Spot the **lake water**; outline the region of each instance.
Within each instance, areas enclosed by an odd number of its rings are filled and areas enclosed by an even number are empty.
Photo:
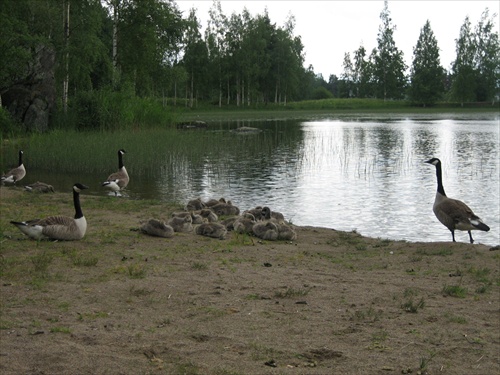
[[[185,202],[197,196],[204,199],[225,197],[243,210],[264,204],[281,213],[295,224],[326,227],[347,231],[355,230],[366,236],[413,241],[451,241],[451,234],[434,216],[432,209],[436,188],[435,168],[423,162],[435,156],[442,160],[444,186],[448,196],[462,200],[492,229],[489,233],[473,231],[475,242],[496,246],[500,241],[500,201],[499,114],[447,115],[409,115],[320,117],[314,119],[211,123],[208,130],[196,130],[203,134],[217,134],[229,147],[207,143],[205,156],[193,162],[178,153],[169,155],[169,149],[150,151],[156,162],[156,167],[142,168],[134,163],[134,143],[122,146],[129,152],[124,157],[131,179],[127,192],[129,199],[156,198],[166,201]],[[57,172],[40,169],[29,171],[31,179],[27,182],[39,180],[51,183],[59,190],[67,189],[76,176],[60,176]],[[101,170],[85,174],[82,178],[98,186],[114,169],[104,174]],[[263,131],[255,134],[236,134],[230,130],[242,125],[255,127]],[[467,232],[456,232],[457,241],[468,242]],[[100,188],[95,188],[88,194],[107,194]]]

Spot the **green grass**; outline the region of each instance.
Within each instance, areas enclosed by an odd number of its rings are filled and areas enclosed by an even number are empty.
[[[414,302],[413,298],[410,298],[406,301],[401,304],[401,307],[404,311],[412,313],[416,313],[425,306],[425,302],[423,298],[423,296],[418,302]]]
[[[467,289],[458,285],[445,285],[442,290],[442,292],[444,295],[461,298],[465,298],[467,295]]]
[[[61,333],[70,334],[71,332],[70,328],[66,327],[54,327],[50,329],[51,334],[52,333]]]
[[[146,275],[146,269],[144,265],[139,263],[135,263],[127,266],[128,275],[133,279],[141,279],[145,277]]]

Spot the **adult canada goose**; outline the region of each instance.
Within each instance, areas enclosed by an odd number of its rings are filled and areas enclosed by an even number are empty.
[[[47,193],[51,192],[54,193],[55,191],[52,185],[47,184],[39,181],[29,185],[24,186],[26,190],[26,191],[40,193]]]
[[[6,173],[1,177],[2,184],[5,183],[9,183],[14,184],[18,181],[19,181],[25,177],[26,173],[22,158],[23,156],[23,152],[24,151],[20,150],[18,156],[19,154],[19,159],[18,166],[12,169]]]
[[[433,207],[433,210],[438,220],[451,231],[453,243],[455,240],[454,230],[458,230],[467,231],[470,239],[470,243],[474,242],[471,234],[471,230],[476,230],[489,231],[490,229],[479,217],[475,215],[471,209],[463,202],[455,199],[448,198],[445,193],[442,181],[442,174],[441,161],[437,158],[433,158],[425,162],[436,166],[437,186],[437,190]]]
[[[119,170],[116,172],[109,175],[106,181],[102,183],[102,187],[103,186],[109,189],[114,192],[115,196],[118,196],[120,191],[126,188],[129,182],[129,176],[125,167],[123,163],[123,154],[127,153],[124,149],[120,149],[118,152]]]
[[[224,239],[227,233],[226,225],[225,227],[222,223],[213,222],[209,223],[205,223],[198,225],[195,226],[195,234],[211,237],[213,238]]]
[[[75,214],[74,218],[63,216],[53,216],[42,219],[36,219],[22,222],[10,221],[26,235],[37,240],[45,239],[60,240],[79,240],[83,238],[86,232],[87,227],[87,223],[81,208],[79,195],[82,190],[89,188],[81,183],[75,183],[73,186],[73,201],[75,210]]]
[[[174,236],[174,230],[172,226],[166,224],[162,221],[155,219],[151,219],[141,225],[140,230],[143,233],[152,236],[170,238]]]

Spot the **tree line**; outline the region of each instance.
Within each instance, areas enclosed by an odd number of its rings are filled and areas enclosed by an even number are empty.
[[[346,97],[396,99],[407,99],[418,105],[432,105],[439,101],[471,102],[485,102],[498,100],[500,84],[500,66],[499,55],[500,49],[498,33],[494,32],[496,13],[490,16],[489,9],[484,10],[478,23],[473,29],[468,15],[461,27],[456,42],[456,58],[449,73],[441,66],[438,43],[428,19],[421,30],[419,37],[413,49],[413,58],[409,75],[404,74],[408,68],[404,62],[402,51],[397,48],[394,41],[394,34],[396,27],[391,20],[387,0],[380,16],[382,21],[377,38],[377,46],[368,57],[366,49],[361,45],[352,55],[348,52],[344,54],[343,69],[340,79],[332,74],[326,87],[338,97]]]
[[[194,107],[203,102],[219,106],[250,106],[272,103],[285,106],[287,102],[335,97],[342,98],[375,98],[387,100],[407,99],[418,105],[431,105],[442,100],[463,102],[480,101],[494,101],[498,94],[499,82],[499,39],[494,29],[496,17],[485,10],[478,24],[473,28],[467,16],[456,42],[456,59],[450,72],[442,68],[439,59],[439,48],[429,22],[424,25],[415,46],[412,67],[405,66],[402,51],[395,45],[394,36],[396,28],[391,18],[387,0],[380,15],[381,22],[377,39],[377,46],[370,54],[361,46],[352,55],[346,52],[341,77],[331,74],[327,83],[312,67],[304,67],[304,48],[300,36],[294,34],[295,18],[291,14],[281,27],[273,23],[266,10],[254,16],[247,10],[227,16],[223,13],[220,1],[214,1],[210,10],[208,23],[204,31],[194,8],[184,16],[174,0],[7,0],[0,2],[0,17],[2,24],[0,42],[0,100],[14,86],[31,79],[40,49],[50,49],[54,54],[54,76],[57,110],[66,113],[68,107],[102,101],[107,98],[106,93],[121,93],[122,97],[155,98],[166,104]]]

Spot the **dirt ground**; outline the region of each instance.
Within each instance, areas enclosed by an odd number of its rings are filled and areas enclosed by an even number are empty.
[[[82,207],[88,222],[88,230],[84,239],[76,242],[33,241],[25,238],[9,221],[59,214],[73,215],[70,193],[38,194],[24,192],[21,188],[3,187],[0,191],[0,374],[9,374],[191,374],[226,375],[249,374],[500,374],[500,252],[498,248],[462,243],[413,243],[364,237],[354,232],[343,232],[325,228],[296,227],[298,238],[294,242],[264,241],[231,232],[224,241],[187,233],[177,234],[171,239],[150,237],[133,230],[141,220],[153,217],[166,219],[175,208],[158,202],[82,195]]]

